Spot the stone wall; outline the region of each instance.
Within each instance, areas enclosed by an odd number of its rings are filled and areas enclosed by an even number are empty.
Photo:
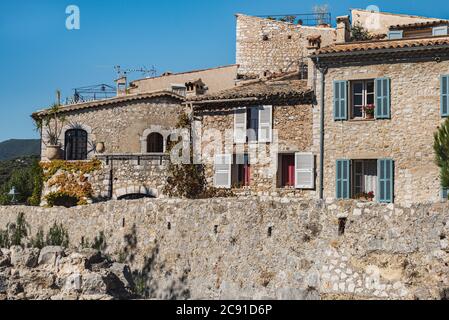
[[[394,160],[395,165],[394,188],[395,202],[405,205],[414,203],[439,201],[440,191],[439,170],[434,160],[433,143],[433,135],[443,120],[440,115],[440,75],[449,73],[449,61],[438,62],[431,62],[383,64],[350,66],[335,68],[331,68],[326,76],[325,135],[325,145],[324,184],[325,198],[331,199],[335,197],[335,175],[336,159],[369,159],[390,158]],[[333,121],[333,91],[332,81],[339,80],[373,79],[379,77],[389,77],[391,81],[391,119],[359,121]],[[317,92],[317,97],[322,93]]]
[[[283,198],[261,197],[262,198],[200,200],[192,201],[171,199],[157,200],[114,201],[69,209],[29,207],[0,207],[0,228],[15,220],[19,212],[24,212],[33,236],[41,225],[46,231],[54,222],[63,223],[68,230],[71,246],[78,247],[82,238],[91,240],[103,230],[106,237],[106,252],[112,256],[131,262],[134,268],[141,268],[145,258],[154,283],[169,283],[188,289],[191,298],[234,299],[254,298],[303,299],[441,299],[448,290],[449,254],[448,240],[449,232],[449,203],[416,205],[406,208],[396,205],[378,205],[373,203],[301,201]]]
[[[238,74],[242,76],[251,77],[263,76],[266,71],[273,73],[288,72],[297,70],[300,62],[307,64],[309,53],[307,48],[309,44],[307,37],[321,35],[321,46],[328,45],[335,41],[336,34],[334,28],[320,27],[311,27],[296,25],[289,23],[238,14],[237,21],[236,63],[239,65]]]
[[[312,152],[313,136],[312,123],[313,112],[314,106],[310,104],[301,104],[299,105],[273,105],[273,126],[274,138],[278,144],[278,153]],[[279,188],[279,173],[276,172],[277,168],[277,155],[271,155],[269,148],[270,144],[259,143],[260,150],[267,150],[267,161],[262,161],[251,166],[251,179],[250,186],[243,190],[234,190],[240,194],[267,195],[274,195],[293,196],[303,198],[312,198],[315,194],[315,190],[300,190]],[[198,111],[197,117],[201,122],[203,131],[213,133],[203,137],[202,144],[202,150],[211,150],[218,137],[221,137],[220,152],[232,153],[241,153],[244,151],[250,153],[250,148],[249,144],[242,145],[242,149],[237,152],[236,146],[232,146],[232,150],[225,150],[225,144],[227,136],[233,143],[234,117],[234,108],[223,108],[219,110],[212,110]],[[214,165],[212,161],[205,162],[206,176],[209,185],[213,186],[214,170]],[[271,167],[276,168],[274,173],[268,174],[265,172]],[[209,152],[203,152],[203,154],[212,154]],[[213,159],[212,155],[208,158]]]

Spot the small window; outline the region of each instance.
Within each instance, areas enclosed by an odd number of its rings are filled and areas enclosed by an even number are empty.
[[[388,39],[391,40],[402,39],[403,37],[403,31],[401,30],[399,31],[389,31],[388,34]]]
[[[375,101],[374,80],[363,80],[359,81],[351,81],[351,119],[370,119],[374,118],[374,105]]]
[[[279,166],[278,170],[279,174],[279,186],[282,188],[294,188],[296,184],[295,181],[295,154],[280,154],[279,157]]]
[[[164,146],[163,137],[160,133],[152,132],[147,138],[147,152],[150,153],[163,153],[164,151]]]
[[[232,187],[237,188],[245,187],[250,185],[251,177],[251,169],[249,159],[249,154],[235,154],[234,157],[232,167]]]
[[[259,107],[251,107],[247,108],[247,124],[248,140],[249,142],[253,142],[258,140],[258,136],[259,118]]]
[[[440,27],[434,27],[432,30],[432,35],[435,36],[441,36],[448,35],[448,27],[446,26],[442,26]]]
[[[80,129],[72,129],[65,132],[65,159],[70,161],[71,160],[87,160],[87,131]]]

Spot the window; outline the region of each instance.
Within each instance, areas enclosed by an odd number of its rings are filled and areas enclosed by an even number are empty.
[[[442,75],[440,81],[440,112],[442,117],[446,117],[449,116],[449,75]]]
[[[402,39],[403,37],[403,31],[401,30],[397,30],[399,31],[389,31],[388,34],[388,38],[389,40],[393,40]]]
[[[65,160],[87,160],[87,131],[80,129],[70,129],[65,132]]]
[[[361,119],[391,119],[391,92],[391,82],[389,78],[377,78],[368,80],[338,81],[333,81],[333,96],[334,120]]]
[[[150,134],[149,134],[147,138],[147,152],[150,153],[163,153],[164,151],[164,145],[163,136],[158,133],[154,132]]]
[[[265,106],[243,107],[234,111],[234,143],[259,142],[271,142],[272,138],[272,106]]]
[[[352,198],[359,199],[376,200],[381,203],[392,203],[394,199],[394,165],[393,160],[389,159],[367,160],[352,160],[342,159],[336,161],[336,199],[347,199]]]
[[[289,188],[295,187],[295,155],[293,154],[282,154],[280,155],[279,156],[279,166],[278,171],[280,175],[279,184],[281,188]]]
[[[352,119],[361,119],[374,118],[374,105],[375,101],[374,80],[363,80],[359,81],[351,81],[351,111],[350,115]],[[372,111],[369,111],[370,106]]]
[[[232,187],[237,188],[248,186],[250,185],[251,177],[251,169],[248,154],[235,154],[234,157],[232,167]]]
[[[367,195],[371,193],[374,197],[377,193],[377,164],[376,160],[353,160],[353,189],[352,193],[354,198],[359,198]]]
[[[258,136],[259,118],[259,107],[251,107],[247,108],[247,126],[246,126],[248,134],[248,140],[249,142],[253,142],[258,140]]]
[[[441,36],[448,35],[448,26],[442,26],[438,27],[434,27],[432,30],[432,35],[435,36]]]
[[[278,186],[282,188],[309,189],[315,189],[315,158],[313,154],[308,152],[297,152],[299,153],[285,154],[280,154],[278,160]]]

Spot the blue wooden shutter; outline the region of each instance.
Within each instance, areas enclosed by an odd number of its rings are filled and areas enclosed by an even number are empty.
[[[442,200],[447,201],[448,199],[448,193],[449,189],[447,188],[441,187],[440,191],[441,197]]]
[[[334,120],[347,120],[347,81],[334,81],[334,100]]]
[[[378,159],[378,173],[377,171],[378,178],[378,185],[377,196],[378,202],[383,203],[393,203],[394,197],[393,198],[394,190],[394,173],[393,160],[389,159]]]
[[[440,82],[441,84],[440,92],[441,98],[440,97],[441,102],[440,113],[441,111],[441,116],[444,117],[449,116],[449,75],[443,75]]]
[[[387,119],[391,117],[390,112],[391,99],[390,98],[390,82],[391,82],[389,78],[377,78],[375,81],[375,110],[376,108],[375,114],[377,119]]]
[[[337,160],[336,163],[336,198],[339,199],[349,199],[350,197],[350,160],[345,160],[341,159],[343,160]]]

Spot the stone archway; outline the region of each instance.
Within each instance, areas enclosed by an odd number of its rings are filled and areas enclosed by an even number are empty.
[[[158,196],[158,192],[156,189],[150,188],[140,185],[133,185],[125,187],[119,188],[113,192],[113,199],[116,200],[125,199],[128,197],[133,198],[138,198],[139,194],[141,198],[145,197],[152,198],[157,198]]]

